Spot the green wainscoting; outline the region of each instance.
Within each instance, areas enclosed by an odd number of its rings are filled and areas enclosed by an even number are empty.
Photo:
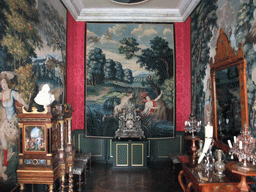
[[[147,155],[148,141],[133,141],[129,140],[131,141],[114,141],[112,142],[113,152],[113,156],[112,160],[113,164],[113,168],[125,168],[130,169],[135,167],[146,168],[147,166]]]
[[[84,136],[84,130],[74,130],[73,133],[73,141],[75,148],[77,152],[84,152],[88,151],[92,153],[92,160],[97,162],[108,163],[113,163],[113,143],[112,139],[99,138],[87,137]],[[176,132],[175,138],[163,139],[154,139],[148,140],[147,153],[147,157],[149,161],[159,161],[168,160],[168,153],[180,153],[184,152],[184,132]],[[139,153],[142,149],[142,145],[134,145],[130,148],[136,153]],[[134,164],[139,164],[140,157],[135,155],[132,160]]]
[[[147,159],[147,151],[146,146],[148,144],[143,145],[143,143],[132,143],[131,146],[131,166],[144,166],[144,161],[146,157]],[[146,150],[146,154],[144,151]],[[143,154],[145,153],[145,155]]]
[[[115,148],[114,154],[116,154],[116,156],[114,155],[113,159],[116,163],[115,162],[116,166],[128,166],[129,162],[129,147],[128,143],[125,143],[121,142],[123,143],[118,143],[114,145],[114,150]]]

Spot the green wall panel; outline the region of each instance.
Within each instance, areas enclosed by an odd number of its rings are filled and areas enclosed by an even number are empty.
[[[158,148],[158,158],[168,158],[169,153],[176,152],[181,152],[182,150],[181,145],[182,147],[182,136],[178,135],[176,138],[168,140],[158,140],[157,144]]]
[[[92,156],[100,156],[100,158],[103,154],[103,139],[100,139],[86,138],[86,140],[83,134],[78,134],[78,150],[79,152],[83,152],[90,151],[92,154]]]
[[[128,140],[130,141],[114,141],[112,142],[113,148],[113,168],[117,169],[121,168],[122,169],[131,169],[135,167],[136,167],[136,170],[139,166],[141,168],[145,168],[147,165],[147,148],[148,142],[146,141],[134,141]]]
[[[128,144],[126,143],[122,144],[117,144],[116,147],[116,154],[117,152],[116,159],[117,157],[116,162],[117,166],[128,166]]]
[[[113,143],[112,139],[106,139],[87,137],[84,136],[84,130],[74,130],[73,133],[73,141],[75,148],[77,152],[91,152],[93,161],[105,163],[113,163],[113,153],[116,149],[112,149]],[[146,157],[151,161],[166,160],[168,159],[168,153],[182,153],[184,150],[184,138],[185,132],[176,132],[176,137],[168,139],[156,139],[148,140],[147,151]],[[141,162],[141,157],[135,155],[131,160],[136,164]],[[137,145],[134,149],[133,153],[141,154],[141,147]]]
[[[143,155],[144,157],[143,150],[143,144],[132,144],[131,147],[131,152],[132,150],[131,155],[132,155],[131,159],[132,163],[131,161],[132,166],[143,166]]]

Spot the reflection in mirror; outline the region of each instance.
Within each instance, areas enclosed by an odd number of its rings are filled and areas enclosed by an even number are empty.
[[[218,131],[218,139],[223,142],[227,144],[227,140],[232,140],[232,137],[239,135],[241,128],[241,117],[240,98],[239,75],[237,66],[233,66],[228,68],[220,70],[215,72],[216,92],[217,111]]]

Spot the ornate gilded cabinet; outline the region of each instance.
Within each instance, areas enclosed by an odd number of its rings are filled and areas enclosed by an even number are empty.
[[[36,108],[33,108],[32,112],[28,112],[23,109],[21,113],[18,114],[19,128],[19,166],[17,170],[17,178],[23,192],[24,188],[24,184],[45,184],[49,185],[49,191],[52,192],[54,183],[60,176],[61,180],[61,191],[64,191],[65,174],[69,172],[69,191],[73,191],[72,170],[74,154],[71,138],[71,128],[72,110],[70,105],[61,105],[54,108],[47,107],[44,112],[38,112]]]

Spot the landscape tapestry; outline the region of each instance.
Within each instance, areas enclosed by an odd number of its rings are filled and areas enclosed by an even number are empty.
[[[52,105],[63,103],[65,99],[66,53],[66,19],[67,11],[60,0],[1,0],[0,18],[1,16],[0,33],[0,97],[1,101],[0,108],[0,191],[11,191],[17,184],[17,178],[16,171],[18,167],[18,121],[16,116],[22,105],[28,110],[32,107],[37,107],[40,111],[44,108],[33,101],[35,97],[44,84],[48,84],[50,88],[50,92],[54,95],[55,99]]]
[[[225,33],[228,37],[231,46],[234,51],[237,52],[239,43],[241,44],[246,60],[248,104],[249,114],[249,128],[255,137],[256,135],[256,126],[255,122],[256,108],[256,48],[256,2],[253,0],[202,0],[191,16],[191,49],[192,71],[192,110],[198,118],[202,118],[204,125],[207,121],[211,121],[212,115],[211,101],[212,103],[210,80],[210,58],[214,58],[216,51],[216,45],[219,34],[220,28],[223,28]]]
[[[119,124],[119,116],[122,111],[129,103],[135,106],[141,117],[141,127],[145,134],[146,138],[161,138],[174,137],[175,133],[175,71],[174,28],[174,24],[169,24],[111,23],[87,23],[86,38],[86,99],[86,118],[87,125],[85,128],[86,136],[101,137],[111,138],[115,136],[115,132],[118,128]]]
[[[247,65],[246,72],[247,89],[249,121],[249,129],[254,138],[256,135],[256,126],[255,122],[256,110],[256,35],[256,0],[202,0],[191,16],[191,45],[192,89],[192,111],[196,114],[197,118],[202,118],[203,125],[212,120],[212,107],[211,105],[212,101],[210,81],[210,58],[214,58],[216,54],[216,46],[219,35],[220,28],[224,29],[224,31],[228,38],[231,46],[236,54],[240,43],[243,50]],[[235,102],[239,95],[232,94],[232,97],[228,98],[231,104],[236,109],[240,107]],[[250,187],[251,191],[256,191],[256,187],[254,183]],[[234,114],[232,117],[237,124],[237,119]],[[227,120],[226,123],[230,123]]]

